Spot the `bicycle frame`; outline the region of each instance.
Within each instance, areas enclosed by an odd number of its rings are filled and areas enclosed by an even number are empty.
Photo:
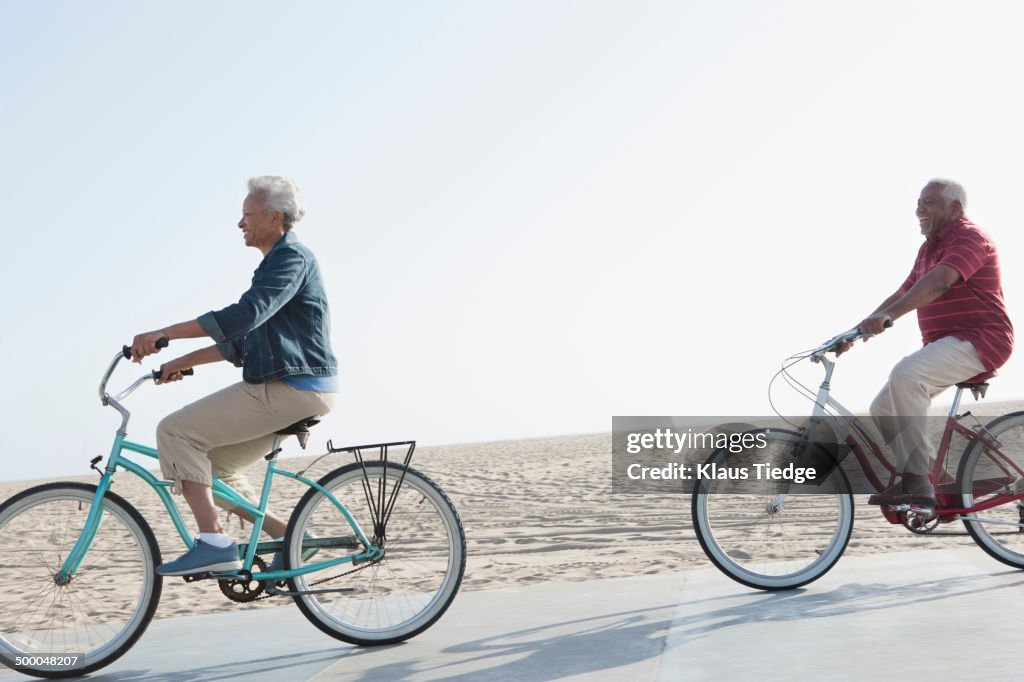
[[[277,468],[276,452],[280,436],[274,440],[258,505],[254,505],[231,487],[214,476],[211,481],[213,495],[250,514],[254,521],[240,571],[217,574],[227,577],[248,573],[253,579],[267,581],[283,580],[344,564],[381,559],[385,551],[370,542],[347,507],[328,490],[309,478]],[[343,546],[361,543],[363,551],[335,559],[306,564],[302,568],[251,574],[251,569],[258,549],[271,551],[284,543],[279,541],[259,542],[274,476],[281,476],[298,481],[322,493],[344,517],[354,535],[340,538],[319,538],[313,542],[321,546]],[[138,476],[156,492],[187,550],[194,540],[185,524],[169,490],[175,483],[159,479],[137,463],[123,456],[124,451],[134,452],[153,459],[159,459],[156,449],[127,440],[127,424],[131,414],[119,401],[153,376],[145,375],[115,397],[109,396],[105,390],[108,381],[123,354],[119,352],[104,375],[100,388],[101,402],[118,410],[122,417],[122,422],[115,436],[108,459],[80,536],[63,562],[55,580],[59,585],[67,584],[77,572],[95,537],[103,516],[102,502],[119,467]]]
[[[825,375],[816,395],[811,417],[810,435],[812,439],[817,424],[826,419],[835,430],[838,438],[847,444],[851,449],[869,482],[879,491],[885,487],[877,477],[867,457],[865,448],[869,448],[871,452],[890,474],[889,486],[893,483],[900,472],[885,456],[880,448],[857,417],[830,395],[830,383],[836,362],[825,355],[825,349],[811,355],[811,362],[823,364]],[[990,459],[1011,479],[1014,472],[1024,478],[1024,471],[1002,452],[998,443],[988,437],[982,428],[979,432],[963,425],[959,421],[962,417],[958,412],[963,390],[958,386],[947,418],[930,477],[936,482],[944,469],[945,461],[955,431],[972,443],[980,443],[985,449]],[[952,517],[956,518],[1024,499],[1024,491],[997,494],[982,502],[967,508],[954,505],[944,506],[935,513],[943,518]],[[888,519],[897,524],[899,519]]]

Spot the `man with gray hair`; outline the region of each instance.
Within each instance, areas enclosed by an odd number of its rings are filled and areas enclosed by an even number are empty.
[[[297,240],[292,228],[305,214],[297,186],[283,177],[265,176],[250,179],[239,223],[245,245],[259,249],[263,257],[249,288],[236,303],[191,320],[135,336],[131,350],[134,361],[159,351],[158,340],[210,337],[217,343],[162,364],[159,384],[180,380],[184,371],[196,365],[226,360],[241,368],[243,381],[218,391],[163,418],[156,432],[162,476],[174,481],[195,516],[201,534],[190,551],[177,559],[157,567],[157,573],[168,576],[240,569],[239,548],[223,529],[211,490],[211,474],[215,474],[252,499],[254,491],[240,471],[270,452],[275,432],[307,418],[326,414],[333,407],[338,386],[337,364],[331,348],[329,311],[318,264],[311,251]],[[268,512],[262,527],[272,538],[285,535],[286,521]],[[269,570],[283,570],[283,553],[279,552]]]
[[[901,477],[895,485],[870,497],[869,504],[889,505],[913,502],[934,507],[937,503],[930,471],[931,449],[927,441],[925,416],[933,398],[956,383],[984,381],[1006,362],[1013,349],[1013,329],[1003,299],[997,251],[990,237],[965,216],[966,196],[962,186],[950,180],[938,179],[929,181],[920,193],[916,213],[924,240],[911,272],[902,285],[858,325],[863,334],[879,334],[898,318],[916,309],[924,346],[895,365],[889,379],[869,409],[887,445],[893,447]],[[849,349],[846,343],[838,352]]]

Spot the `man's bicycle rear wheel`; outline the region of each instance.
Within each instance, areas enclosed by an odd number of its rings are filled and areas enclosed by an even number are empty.
[[[998,451],[989,448],[981,441],[976,439],[971,442],[961,460],[957,478],[963,508],[969,508],[1001,496],[1024,492],[1024,413],[1013,413],[998,418],[986,425],[980,433],[996,445]],[[1018,568],[1024,568],[1024,506],[1024,499],[999,505],[965,517],[963,521],[967,531],[979,546],[991,556],[1003,563]]]
[[[826,573],[840,558],[851,536],[853,521],[853,502],[848,479],[838,465],[822,480],[812,485],[755,479],[754,463],[771,463],[775,466],[798,460],[802,442],[798,434],[772,430],[766,437],[766,448],[754,447],[735,453],[722,449],[714,451],[705,464],[716,466],[716,470],[747,470],[749,478],[741,480],[700,479],[693,494],[691,509],[695,532],[702,547],[713,563],[729,577],[749,587],[767,590],[792,589],[811,582]]]

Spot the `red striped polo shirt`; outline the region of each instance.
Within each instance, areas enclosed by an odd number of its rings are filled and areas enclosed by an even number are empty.
[[[923,343],[927,344],[947,336],[954,336],[972,343],[988,371],[1002,367],[1013,350],[1013,329],[1004,303],[997,252],[995,246],[987,234],[965,217],[960,217],[935,236],[927,239],[920,249],[910,275],[901,287],[904,292],[926,274],[939,265],[946,265],[959,272],[960,278],[946,293],[917,310]]]

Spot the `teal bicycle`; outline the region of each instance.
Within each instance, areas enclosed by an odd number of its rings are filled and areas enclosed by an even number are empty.
[[[273,597],[291,597],[307,619],[328,635],[356,645],[382,645],[406,640],[426,630],[446,611],[458,591],[466,565],[465,535],[458,513],[445,493],[431,479],[408,466],[415,448],[414,440],[334,449],[329,441],[327,454],[350,453],[354,460],[315,481],[303,475],[312,465],[296,473],[277,468],[280,439],[295,434],[303,448],[315,419],[304,420],[276,434],[258,504],[254,504],[219,479],[212,479],[213,495],[244,511],[254,520],[248,542],[240,545],[241,570],[184,577],[186,581],[216,580],[227,598],[242,603]],[[154,570],[161,562],[161,551],[151,527],[135,507],[110,490],[116,472],[126,470],[144,480],[160,498],[186,550],[194,541],[171,496],[172,481],[161,480],[125,455],[129,452],[155,459],[157,450],[126,440],[130,413],[120,402],[147,381],[159,379],[159,371],[145,374],[116,396],[109,395],[105,387],[119,362],[129,356],[127,348],[116,355],[103,377],[99,392],[102,403],[118,411],[122,419],[104,468],[91,464],[101,475],[98,485],[70,482],[45,484],[23,491],[0,505],[0,571],[5,587],[0,594],[0,659],[9,666],[30,675],[55,678],[82,675],[106,666],[128,651],[144,632],[156,611],[164,580]],[[259,541],[273,482],[276,477],[290,478],[309,487],[292,512],[283,540]],[[270,572],[265,557],[284,551],[284,570]]]

